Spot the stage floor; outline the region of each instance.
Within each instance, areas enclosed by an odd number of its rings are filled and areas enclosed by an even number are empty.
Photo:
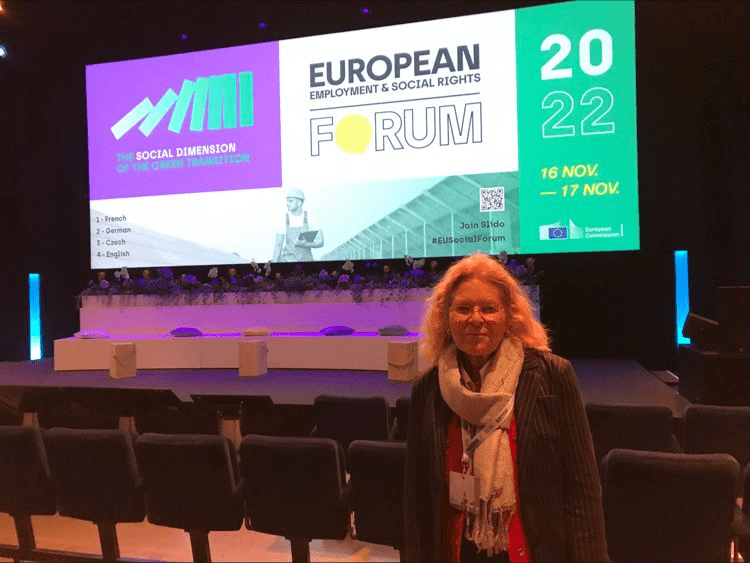
[[[239,377],[237,369],[169,369],[138,370],[136,377],[117,380],[110,379],[108,370],[54,372],[52,357],[43,360],[20,362],[0,362],[0,385],[27,386],[55,386],[171,389],[182,401],[190,401],[190,394],[244,395],[270,395],[275,404],[312,405],[315,397],[323,394],[343,396],[384,396],[392,406],[398,398],[409,396],[411,384],[407,382],[390,381],[384,371],[274,369],[259,377]],[[689,402],[677,392],[677,387],[668,385],[655,374],[633,360],[572,359],[584,402],[665,405],[671,409],[675,418],[680,418]]]

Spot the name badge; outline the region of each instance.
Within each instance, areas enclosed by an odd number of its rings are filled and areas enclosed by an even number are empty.
[[[449,501],[451,506],[458,509],[463,510],[467,508],[473,511],[478,496],[477,491],[477,483],[474,476],[469,474],[449,471]]]

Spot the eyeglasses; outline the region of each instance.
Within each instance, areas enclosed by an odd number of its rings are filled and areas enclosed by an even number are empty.
[[[460,304],[450,308],[450,311],[458,321],[466,321],[473,315],[474,311],[478,312],[480,317],[484,320],[496,320],[502,313],[502,308],[496,305],[488,304],[477,305],[465,304]]]

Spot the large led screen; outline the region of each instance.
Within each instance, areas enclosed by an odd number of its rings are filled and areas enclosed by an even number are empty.
[[[289,262],[465,255],[475,251],[515,254],[639,249],[636,134],[634,7],[632,2],[581,1],[205,51],[86,66],[90,186],[91,268],[102,268]]]

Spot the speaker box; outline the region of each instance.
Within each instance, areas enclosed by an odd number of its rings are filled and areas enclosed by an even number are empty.
[[[691,313],[689,313],[683,326],[682,332],[683,336],[691,339],[691,343],[700,348],[707,349],[716,347],[719,339],[719,323],[710,319]]]

